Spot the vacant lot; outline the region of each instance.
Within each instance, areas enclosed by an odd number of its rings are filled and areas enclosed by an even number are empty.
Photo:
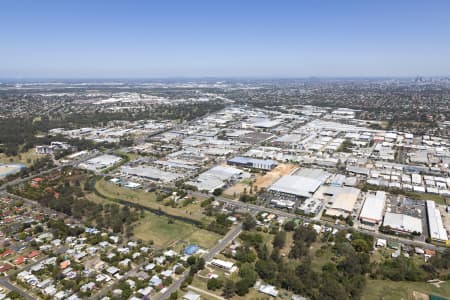
[[[382,299],[386,300],[413,299],[420,299],[420,296],[415,298],[412,297],[414,292],[418,292],[428,294],[432,294],[446,298],[450,297],[450,283],[446,282],[437,287],[431,284],[423,282],[396,282],[384,280],[368,280],[363,294],[361,299],[374,300]]]
[[[203,210],[197,202],[184,207],[175,208],[170,206],[165,206],[163,201],[156,201],[156,194],[143,191],[144,190],[133,190],[115,185],[115,184],[107,182],[103,179],[100,179],[95,186],[96,190],[103,196],[114,199],[119,199],[134,203],[153,209],[158,209],[170,215],[183,217],[198,221],[208,222],[210,220],[203,214]]]
[[[245,191],[249,192],[250,188],[250,185],[246,183],[240,182],[239,182],[224,191],[224,196],[232,196],[232,198],[239,197]]]
[[[4,154],[5,153],[0,153],[0,164],[9,163],[21,163],[27,166],[29,166],[33,164],[33,163],[36,159],[44,157],[45,156],[37,154],[34,148],[32,148],[26,152],[18,154],[17,156],[13,156],[9,157]]]
[[[289,164],[280,164],[275,168],[269,172],[268,172],[264,175],[257,175],[256,178],[254,185],[258,187],[258,189],[261,188],[266,188],[270,186],[277,180],[281,177],[289,174],[295,169],[299,167],[297,165]]]
[[[144,218],[138,221],[134,230],[134,234],[137,239],[141,239],[145,241],[149,241],[152,240],[157,247],[165,247],[173,244],[178,241],[184,241],[187,243],[194,243],[204,248],[211,248],[220,238],[220,236],[211,232],[197,228],[196,226],[176,220],[172,222],[169,222],[169,218],[162,216],[158,216],[151,213],[146,213]]]

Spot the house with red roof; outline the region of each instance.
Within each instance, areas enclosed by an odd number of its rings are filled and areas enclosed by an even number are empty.
[[[37,177],[38,178],[33,178],[31,181],[30,186],[34,187],[38,187],[40,183],[41,183],[45,180],[43,178]]]
[[[14,260],[14,264],[16,265],[20,265],[24,263],[26,258],[24,256],[20,256],[18,257]]]
[[[14,254],[14,251],[12,249],[8,249],[6,250],[0,254],[0,258],[3,258],[8,256]]]
[[[7,263],[5,263],[1,266],[0,267],[0,273],[3,273],[8,271],[13,268],[13,266]]]
[[[40,251],[35,250],[31,251],[28,255],[28,259],[29,257],[30,259],[36,257],[40,255]]]

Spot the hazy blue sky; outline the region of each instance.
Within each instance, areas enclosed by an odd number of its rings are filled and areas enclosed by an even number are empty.
[[[288,77],[323,76],[427,76],[450,75],[450,1],[407,0],[309,1],[215,0],[199,1],[193,0],[167,1],[59,0],[55,1],[37,0],[1,0],[0,5],[0,77],[162,77],[243,76]]]

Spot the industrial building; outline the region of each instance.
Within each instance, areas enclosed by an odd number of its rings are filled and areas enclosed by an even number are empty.
[[[275,195],[282,197],[287,197],[295,199],[307,198],[311,197],[314,193],[320,186],[323,182],[320,180],[301,176],[293,175],[288,175],[282,177],[272,185],[268,190]]]
[[[238,180],[250,177],[248,173],[233,167],[225,166],[216,166],[201,174],[194,180],[186,182],[187,184],[195,186],[201,191],[204,190],[209,192],[213,192],[216,188],[222,188],[227,182],[232,181]]]
[[[383,219],[383,214],[385,206],[386,198],[386,193],[383,191],[377,191],[375,192],[368,192],[359,216],[360,221],[367,224],[372,225],[380,224]]]
[[[286,209],[291,209],[294,207],[295,203],[295,201],[288,200],[276,199],[272,199],[269,204],[277,208]]]
[[[113,155],[105,154],[106,155],[101,155],[97,157],[90,159],[85,162],[80,164],[79,167],[85,169],[93,171],[96,171],[108,168],[121,161],[122,159],[121,157]]]
[[[132,167],[125,166],[121,168],[121,173],[124,175],[129,175],[151,180],[165,182],[170,182],[182,178],[182,175],[177,173],[168,172],[152,167],[148,166],[144,166]]]
[[[387,212],[384,217],[383,226],[389,226],[392,230],[404,233],[423,233],[422,222],[420,218],[413,217],[408,215],[395,213]]]
[[[430,237],[433,241],[443,242],[448,243],[448,237],[446,229],[444,228],[442,219],[439,210],[435,205],[435,202],[431,200],[427,200],[426,203],[427,219]]]
[[[273,160],[267,160],[251,158],[243,157],[235,157],[233,158],[228,160],[227,162],[230,166],[231,165],[250,168],[264,170],[271,170],[277,166],[277,162]]]
[[[39,154],[52,154],[57,151],[71,149],[71,146],[68,144],[63,142],[59,142],[55,141],[56,142],[51,142],[51,144],[49,145],[40,145],[36,146],[36,153]]]
[[[331,197],[328,202],[331,203],[326,212],[327,215],[331,216],[340,217],[338,216],[346,217],[352,214],[356,203],[360,195],[360,190],[356,188],[350,187],[339,187],[329,186],[324,193],[324,195],[332,196]]]

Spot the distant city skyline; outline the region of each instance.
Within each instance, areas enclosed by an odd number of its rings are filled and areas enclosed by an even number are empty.
[[[450,1],[235,1],[90,1],[55,1],[9,0],[0,2],[1,45],[0,50],[0,78],[184,78],[205,77],[230,78],[234,77],[263,78],[348,77],[429,77],[450,76]]]

